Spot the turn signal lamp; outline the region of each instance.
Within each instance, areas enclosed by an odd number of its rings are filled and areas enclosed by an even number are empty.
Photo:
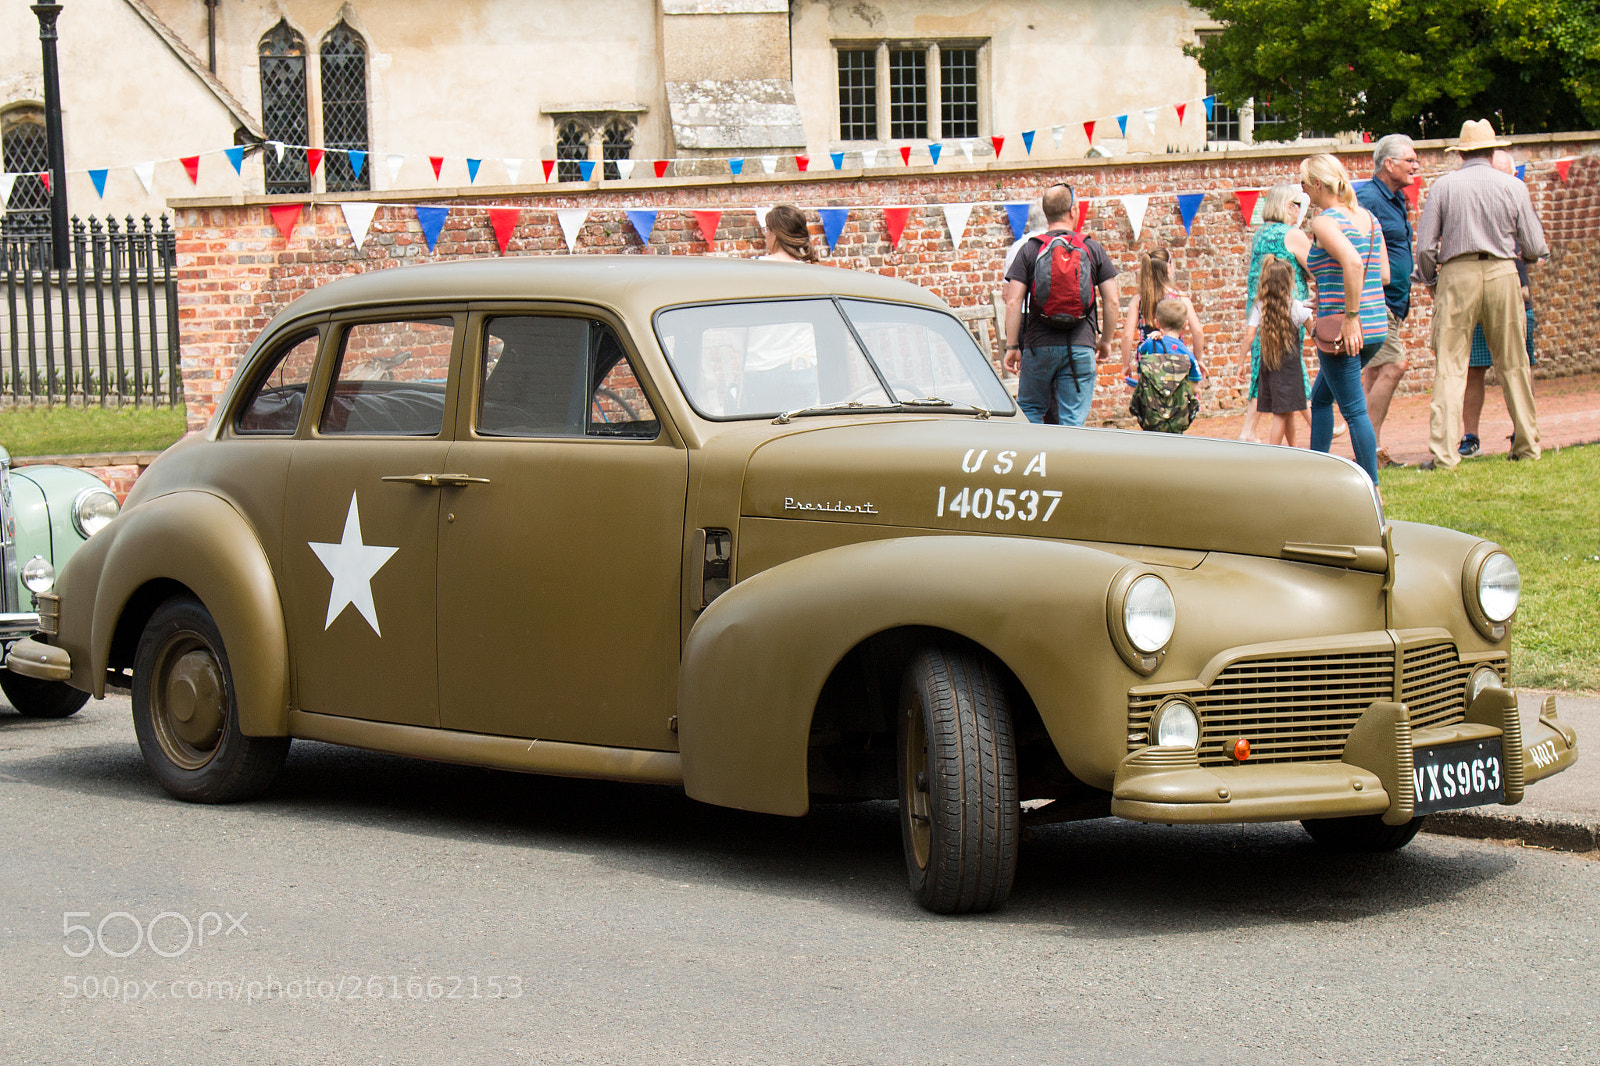
[[[1233,756],[1236,761],[1242,762],[1248,760],[1251,755],[1251,748],[1248,739],[1244,738],[1239,738],[1234,742],[1232,752]]]

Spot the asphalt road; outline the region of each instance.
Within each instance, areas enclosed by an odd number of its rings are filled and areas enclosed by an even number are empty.
[[[121,698],[57,722],[24,721],[0,703],[0,1062],[13,1063],[956,1063],[1594,1063],[1600,1060],[1594,993],[1600,970],[1600,863],[1585,857],[1427,834],[1398,855],[1350,858],[1320,854],[1295,825],[1189,829],[1101,821],[1041,829],[1026,843],[1013,903],[999,915],[950,920],[922,913],[905,893],[894,809],[885,804],[826,807],[796,821],[699,806],[673,790],[529,778],[297,743],[273,797],[250,805],[204,808],[167,799],[144,769]]]

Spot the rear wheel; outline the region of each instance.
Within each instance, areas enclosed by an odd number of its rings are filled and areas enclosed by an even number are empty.
[[[8,670],[0,670],[0,690],[20,715],[35,718],[64,718],[77,712],[88,700],[89,694],[73,688],[64,682],[40,680],[13,673]]]
[[[1394,826],[1383,823],[1381,814],[1336,818],[1303,820],[1301,824],[1308,834],[1319,844],[1330,849],[1349,852],[1376,852],[1397,850],[1408,844],[1422,828],[1427,816],[1417,816],[1400,825]]]
[[[191,598],[170,599],[155,611],[141,636],[134,662],[132,698],[134,725],[143,757],[163,788],[175,797],[194,802],[221,803],[253,798],[266,790],[284,761],[290,742],[288,737],[250,737],[240,731],[235,695],[222,637],[206,608]]]
[[[907,667],[902,684],[899,721],[899,770],[902,834],[910,888],[921,905],[936,913],[957,914],[997,909],[1005,903],[1015,875],[1020,827],[1015,750],[1009,708],[1003,687],[991,667],[979,657],[959,650],[929,649],[918,653]]]

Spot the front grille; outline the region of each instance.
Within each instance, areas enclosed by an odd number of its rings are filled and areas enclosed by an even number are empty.
[[[1171,695],[1182,694],[1194,702],[1201,719],[1200,764],[1230,765],[1232,744],[1240,737],[1250,740],[1251,762],[1338,761],[1350,731],[1371,702],[1394,699],[1394,657],[1392,651],[1363,651],[1248,659],[1229,664],[1208,687],[1178,688],[1163,685],[1158,692],[1130,692],[1128,745],[1130,752],[1149,744],[1149,722],[1156,708]],[[1448,725],[1462,720],[1468,672],[1451,643],[1433,643],[1404,649],[1401,697],[1408,707],[1414,728]],[[1504,660],[1493,664],[1505,678]]]

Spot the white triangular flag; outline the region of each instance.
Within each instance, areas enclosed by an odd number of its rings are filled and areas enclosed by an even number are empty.
[[[1052,127],[1051,135],[1054,146],[1059,149],[1063,142],[1065,131],[1065,125],[1056,125]]]
[[[4,214],[15,183],[19,175],[14,173],[0,173],[0,214]]]
[[[366,239],[379,204],[369,202],[341,202],[340,206],[354,246],[359,249]]]
[[[274,149],[276,154],[276,161],[281,164],[283,160],[285,151],[285,145],[282,141],[270,140],[265,142]]]
[[[875,166],[878,152],[877,148],[861,149],[863,169],[870,168]]]
[[[634,169],[635,161],[631,159],[619,159],[614,161],[617,170],[621,179],[626,180],[630,179]]]
[[[959,249],[963,239],[973,207],[973,203],[959,203],[942,205],[953,244]]]
[[[1142,194],[1136,195],[1131,194],[1122,196],[1121,200],[1129,219],[1134,240],[1138,240],[1142,229],[1142,223],[1146,213],[1150,197]]]
[[[504,158],[502,161],[508,175],[510,184],[517,184],[519,180],[520,167],[524,161],[520,158]]]
[[[1156,120],[1160,109],[1154,108],[1148,108],[1143,110],[1143,116],[1146,124],[1151,134],[1154,135],[1156,131]]]
[[[153,161],[148,161],[133,165],[133,170],[147,193],[153,192],[153,174],[155,165]]]
[[[777,156],[773,155],[762,155],[760,160],[764,169],[765,173],[770,174],[774,173],[777,162]]]
[[[766,219],[768,212],[772,209],[772,205],[757,205],[754,210],[758,224],[758,228],[764,229],[766,226]]]
[[[585,209],[561,209],[557,211],[558,219],[570,253],[575,250],[576,241],[589,212]]]
[[[399,172],[405,161],[405,156],[401,154],[389,154],[387,157],[387,164],[389,172],[391,187],[397,178]]]
[[[960,140],[960,148],[967,162],[971,163],[973,159],[974,140],[969,138]]]

